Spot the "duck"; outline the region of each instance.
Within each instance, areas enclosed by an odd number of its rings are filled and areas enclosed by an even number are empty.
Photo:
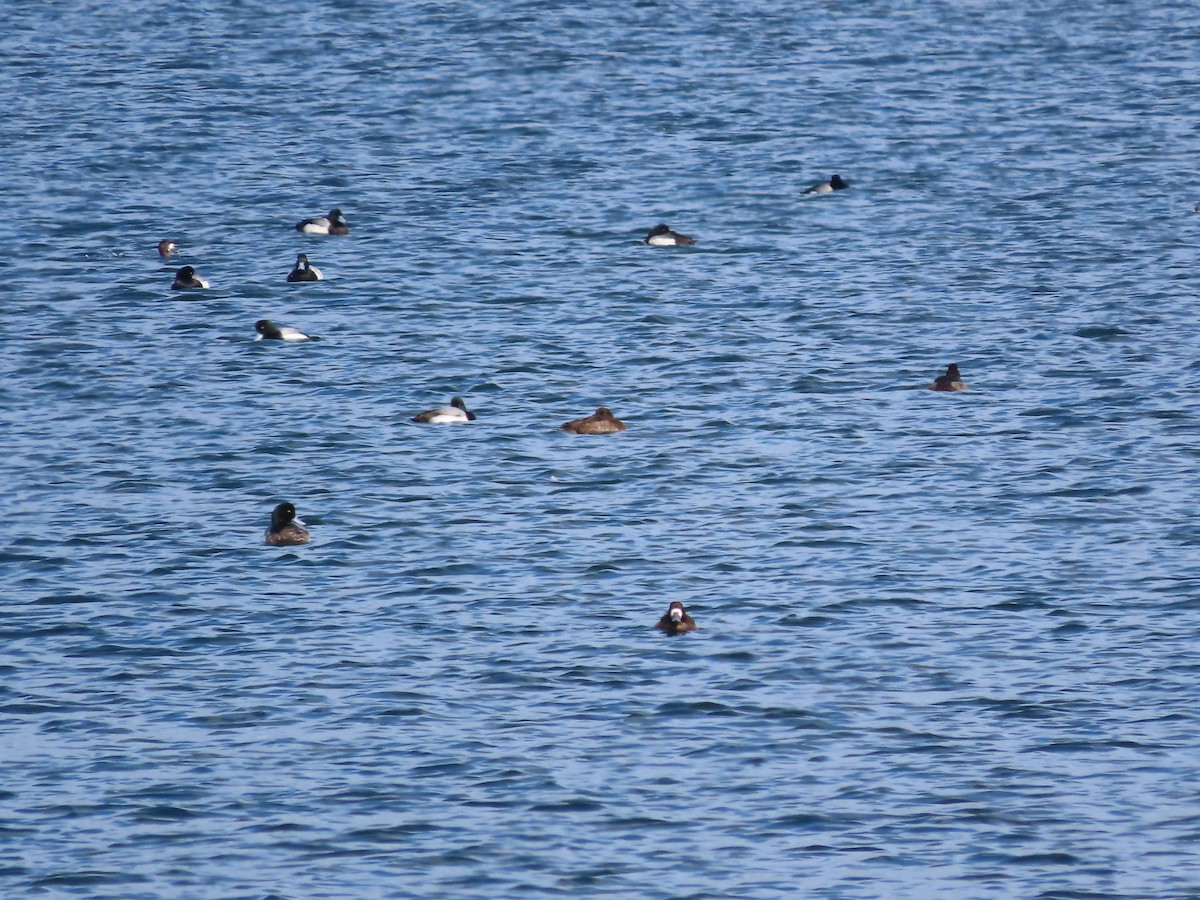
[[[803,195],[807,196],[812,195],[830,193],[834,191],[845,189],[849,187],[848,183],[844,181],[840,175],[834,174],[830,179],[810,186],[803,191]]]
[[[929,385],[929,390],[940,391],[959,391],[966,390],[968,386],[961,380],[961,376],[957,364],[948,364],[945,374],[937,376],[933,383]]]
[[[289,342],[318,341],[322,339],[318,336],[310,336],[290,326],[279,326],[270,320],[260,319],[255,324],[255,329],[258,333],[256,341],[265,339]]]
[[[468,410],[462,398],[455,395],[451,400],[449,405],[428,410],[420,413],[411,419],[415,423],[438,424],[456,424],[465,423],[476,420],[476,415]]]
[[[289,282],[310,282],[323,280],[323,276],[319,269],[310,265],[309,261],[306,254],[301,253],[297,255],[295,268],[289,273],[286,280]]]
[[[655,627],[670,636],[678,635],[697,630],[697,624],[687,612],[682,603],[678,601],[672,601],[669,605],[668,611],[658,620]]]
[[[626,430],[625,424],[616,418],[608,408],[600,407],[590,416],[569,421],[560,426],[560,430],[581,434],[603,434],[621,432]]]
[[[673,231],[665,224],[658,224],[652,228],[645,238],[644,243],[654,246],[694,245],[696,242],[694,238]]]
[[[206,279],[198,276],[192,266],[184,266],[177,270],[171,289],[176,290],[208,289],[210,285]]]
[[[297,223],[295,227],[298,232],[309,234],[336,235],[347,235],[349,231],[347,223],[340,209],[334,208],[325,216],[314,217],[305,219]]]
[[[284,546],[304,544],[310,541],[311,537],[301,520],[296,518],[296,510],[293,504],[289,502],[284,502],[277,505],[271,513],[271,525],[265,534],[264,541],[267,545]]]
[[[177,246],[173,240],[167,239],[162,239],[157,246],[159,256],[165,259],[177,254]]]

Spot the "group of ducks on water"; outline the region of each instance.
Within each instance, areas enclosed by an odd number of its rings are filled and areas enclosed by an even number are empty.
[[[693,237],[673,231],[665,224],[660,224],[652,228],[643,242],[653,246],[682,246],[693,245],[697,242]],[[802,197],[809,197],[845,189],[851,186],[838,174],[834,174],[830,179],[810,186],[802,192]]]
[[[300,233],[318,235],[349,235],[349,225],[340,208],[333,208],[327,215],[307,218],[295,224],[295,229]],[[601,407],[592,416],[565,423],[561,429],[578,433],[597,434],[624,431],[625,427],[608,409]],[[268,319],[260,319],[254,324],[258,340],[268,339],[289,342],[318,341],[321,337],[307,334],[292,326],[280,326]],[[452,398],[451,406],[427,411],[414,418],[414,422],[445,424],[473,421],[476,417],[466,409],[460,397]],[[696,244],[696,238],[675,231],[665,224],[658,224],[651,229],[642,242],[652,246],[687,246]],[[305,253],[300,253],[286,280],[291,283],[321,281],[324,276],[309,260]],[[178,268],[171,289],[176,290],[197,290],[210,288],[210,284],[189,265]],[[962,381],[956,364],[952,364],[928,387],[937,391],[961,391],[968,387]],[[850,187],[840,174],[834,174],[827,180],[811,185],[802,192],[802,196],[807,197],[835,192]],[[169,238],[158,243],[159,255],[165,259],[177,254],[177,245]]]
[[[305,234],[326,235],[349,235],[349,226],[341,210],[335,207],[325,216],[318,216],[305,219],[297,223],[295,227],[297,231]],[[197,290],[210,288],[210,283],[198,275],[192,266],[184,266],[177,270],[174,281],[170,287],[174,290]],[[301,253],[297,255],[296,266],[287,276],[287,282],[307,282],[324,280],[321,271],[310,264],[306,254]],[[171,239],[165,239],[159,242],[158,251],[161,257],[165,259],[177,254],[177,245]],[[290,340],[308,339],[294,337]]]
[[[297,518],[295,506],[289,502],[284,502],[277,505],[272,512],[270,528],[266,532],[265,543],[275,546],[288,546],[308,543],[312,539],[303,522]],[[680,601],[671,601],[668,610],[656,623],[655,628],[673,636],[697,630],[697,625]]]
[[[604,434],[622,432],[626,430],[625,424],[615,417],[609,408],[600,407],[592,415],[568,421],[560,426],[560,430],[578,434]],[[448,406],[439,407],[422,412],[412,418],[411,422],[425,424],[460,424],[476,420],[476,415],[468,410],[462,398],[455,395]]]
[[[282,502],[272,510],[270,525],[264,539],[266,544],[274,546],[290,546],[308,543],[311,537],[291,502]],[[568,421],[559,427],[563,431],[580,434],[605,434],[623,432],[627,428],[607,407],[600,407],[592,415]],[[449,405],[423,411],[411,419],[415,424],[463,424],[476,420],[476,415],[469,410],[461,397],[454,396]],[[319,235],[348,235],[349,226],[341,210],[335,207],[327,215],[303,219],[294,226],[299,233]],[[673,636],[697,630],[696,623],[679,601],[672,601],[666,613],[655,623],[655,628]],[[310,336],[291,326],[280,326],[267,319],[261,319],[254,323],[258,341],[264,339],[294,342],[321,340],[319,336]],[[687,246],[696,244],[695,238],[673,231],[665,224],[658,224],[650,230],[642,242],[652,246]],[[299,253],[294,267],[287,277],[288,282],[308,282],[323,280],[321,272],[310,263],[306,254]],[[209,289],[209,282],[197,274],[192,266],[183,266],[176,273],[172,290]],[[936,391],[960,391],[966,389],[956,364],[949,364],[944,374],[938,376],[929,388]],[[812,185],[802,193],[806,196],[830,193],[850,186],[836,173],[828,180]],[[164,239],[158,245],[159,255],[165,259],[177,254],[175,241]]]
[[[171,287],[172,290],[198,290],[210,288],[210,283],[204,278],[198,275],[193,267],[189,265],[178,269]],[[311,265],[306,255],[302,253],[297,256],[295,268],[288,275],[286,280],[291,283],[302,282],[310,282],[323,280],[323,276],[319,269]],[[172,255],[175,251],[174,241],[162,241],[160,245],[160,254],[165,257]],[[302,340],[308,338],[293,338],[293,340]]]
[[[326,215],[303,219],[294,226],[299,233],[318,235],[349,235],[349,225],[340,208],[334,208]],[[658,224],[652,228],[642,242],[652,246],[682,246],[693,245],[697,242],[693,237],[673,231],[665,224]],[[210,283],[198,275],[192,266],[184,266],[177,270],[172,290],[197,290],[210,288]],[[287,282],[307,282],[324,280],[321,272],[312,265],[305,254],[301,253],[297,255],[296,266],[287,276]],[[845,189],[851,186],[838,174],[833,174],[830,179],[811,185],[802,192],[803,198]],[[161,257],[168,258],[176,254],[178,248],[172,240],[164,239],[157,245]]]

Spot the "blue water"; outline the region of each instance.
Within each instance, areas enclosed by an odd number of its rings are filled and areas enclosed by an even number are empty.
[[[1200,527],[1195,520],[1200,423],[1197,291],[1200,9],[1190,3],[663,3],[93,2],[14,5],[1,32],[0,407],[0,590],[0,898],[548,898],[1179,898],[1200,896]],[[282,550],[261,544],[272,505],[290,499],[314,533],[310,545]],[[416,427],[408,418],[459,393],[480,418],[470,427]],[[607,404],[630,430],[592,439],[556,426]],[[686,603],[701,630],[672,640],[651,627],[673,599]],[[339,205],[349,237],[299,236],[292,224]],[[322,335],[320,344],[254,342],[262,317]],[[692,248],[649,248],[638,241],[658,221],[699,238]],[[169,291],[174,268],[190,263],[214,285],[202,295]],[[953,361],[971,387],[959,395],[924,390]],[[284,283],[298,251],[327,275],[321,284]],[[852,189],[802,201],[801,190],[837,171]],[[153,248],[168,236],[182,252],[164,263]]]

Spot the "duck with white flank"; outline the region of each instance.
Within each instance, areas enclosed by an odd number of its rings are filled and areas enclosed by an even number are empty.
[[[318,341],[322,339],[318,336],[310,336],[293,327],[287,326],[279,326],[270,320],[262,319],[255,322],[255,328],[258,334],[255,340],[277,340],[288,342]]]
[[[171,287],[172,290],[186,290],[207,289],[211,286],[207,280],[197,275],[192,266],[183,266],[176,272],[175,279]]]
[[[849,184],[843,180],[840,175],[834,174],[830,179],[810,186],[802,192],[802,196],[810,196],[820,194],[824,194],[848,188]]]
[[[331,235],[348,235],[348,224],[339,208],[334,208],[325,216],[314,217],[305,219],[297,223],[295,227],[297,231],[308,234]]]
[[[428,410],[420,413],[412,418],[412,422],[430,424],[461,424],[476,420],[476,415],[468,410],[462,397],[456,396],[451,399],[450,405]]]
[[[323,280],[323,276],[320,270],[310,264],[306,254],[301,253],[297,255],[295,268],[288,274],[287,279],[288,283],[299,282],[311,282]]]
[[[672,246],[695,245],[695,238],[672,231],[666,224],[659,224],[650,230],[643,242],[652,246]]]

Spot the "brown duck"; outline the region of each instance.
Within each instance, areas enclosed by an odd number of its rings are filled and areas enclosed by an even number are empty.
[[[581,434],[605,434],[625,431],[626,427],[624,423],[617,419],[607,407],[600,407],[590,416],[569,421],[560,426],[561,430]]]
[[[270,528],[266,532],[264,540],[266,544],[277,546],[287,546],[308,543],[311,539],[309,533],[300,520],[296,519],[296,508],[289,502],[284,502],[276,506],[272,512]]]
[[[682,603],[678,601],[672,601],[667,612],[660,618],[655,627],[669,635],[673,636],[697,630],[696,624],[692,618],[686,611]]]
[[[929,387],[930,390],[939,391],[959,391],[966,390],[967,386],[962,380],[957,364],[949,364],[946,371],[943,375],[939,375]]]

